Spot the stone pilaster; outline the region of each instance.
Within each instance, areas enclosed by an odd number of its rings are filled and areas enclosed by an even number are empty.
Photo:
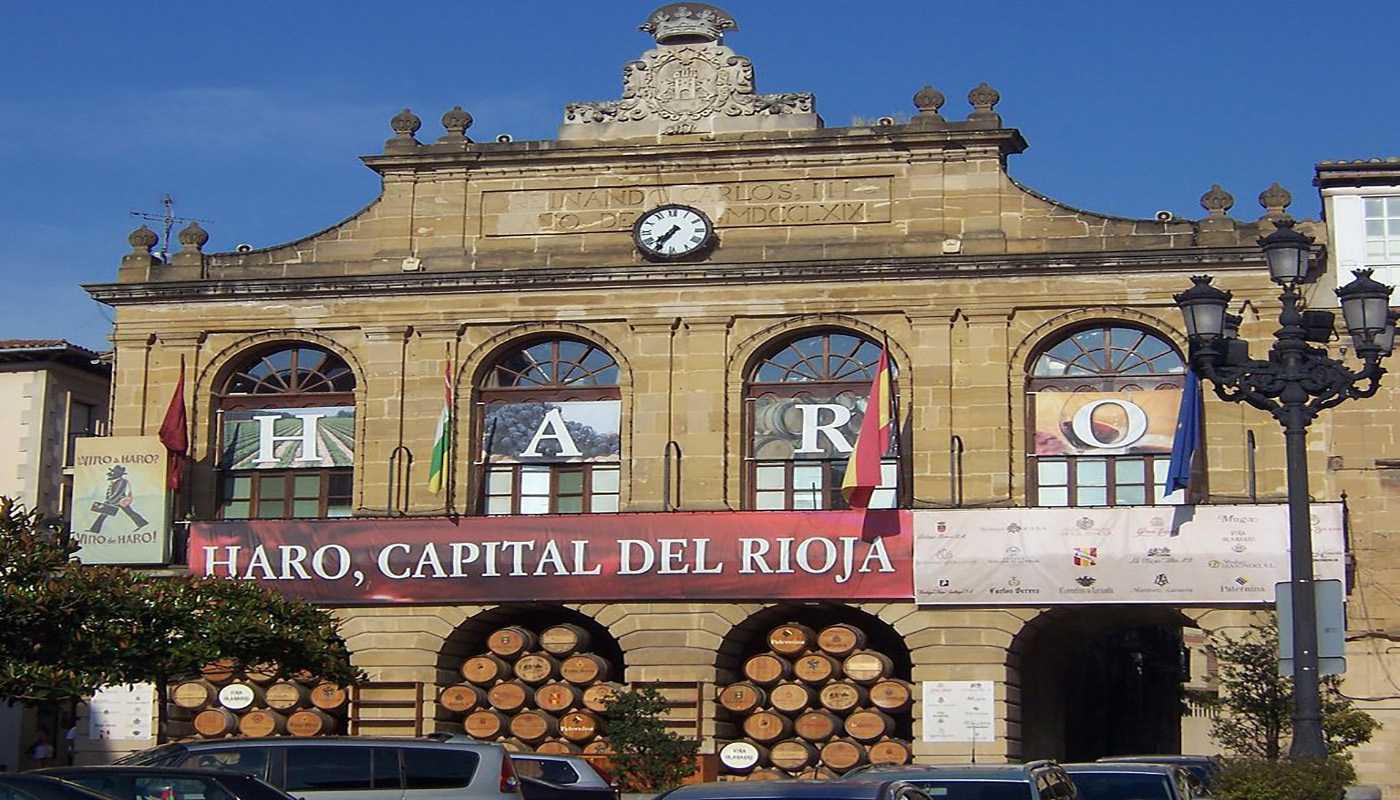
[[[667,452],[672,436],[675,370],[674,338],[679,321],[674,319],[634,322],[630,327],[632,338],[629,359],[633,368],[629,415],[630,433],[623,459],[629,477],[625,511],[657,511],[665,509]],[[671,460],[671,508],[677,508],[677,465],[673,454]]]
[[[356,350],[360,365],[366,374],[359,377],[356,453],[355,457],[357,493],[356,506],[367,514],[390,514],[403,510],[395,506],[390,486],[398,486],[398,477],[391,477],[391,464],[397,461],[398,448],[405,445],[407,424],[419,415],[429,399],[426,395],[413,395],[411,403],[405,392],[406,364],[406,339],[410,329],[403,325],[374,325],[362,327],[363,341]]]
[[[729,333],[732,321],[727,318],[685,318],[675,335],[675,349],[678,359],[684,359],[685,368],[675,374],[673,382],[673,414],[672,437],[682,449],[681,468],[683,472],[681,507],[690,510],[738,509],[742,506],[739,493],[742,468],[741,449],[721,433],[730,430],[726,406]],[[732,413],[741,414],[736,407]]]

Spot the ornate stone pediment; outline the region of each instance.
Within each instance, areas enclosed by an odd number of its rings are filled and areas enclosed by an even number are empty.
[[[704,4],[677,3],[658,9],[640,29],[653,33],[659,45],[623,67],[623,93],[620,100],[571,103],[566,108],[560,138],[611,138],[733,131],[812,129],[822,126],[816,114],[811,93],[757,94],[752,62],[721,43],[722,31],[738,29],[731,16],[721,10]]]

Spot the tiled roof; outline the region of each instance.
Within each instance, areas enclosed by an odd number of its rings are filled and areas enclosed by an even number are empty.
[[[110,371],[110,364],[102,357],[106,354],[76,345],[61,339],[28,340],[24,339],[0,339],[0,361],[12,363],[47,361],[62,361],[69,364],[97,371]]]

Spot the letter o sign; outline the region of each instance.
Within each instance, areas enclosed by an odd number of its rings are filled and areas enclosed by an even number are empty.
[[[1137,405],[1122,399],[1102,399],[1086,404],[1075,413],[1072,422],[1072,429],[1077,438],[1095,448],[1121,448],[1130,446],[1142,438],[1148,430],[1148,421],[1146,413]],[[1105,405],[1116,405],[1122,409],[1127,418],[1127,428],[1114,442],[1104,442],[1098,439],[1093,430],[1093,415],[1098,408]]]

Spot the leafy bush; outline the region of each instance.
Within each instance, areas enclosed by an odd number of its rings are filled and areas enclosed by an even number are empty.
[[[1355,771],[1346,759],[1333,757],[1326,760],[1300,759],[1285,759],[1274,761],[1266,759],[1228,759],[1214,779],[1211,796],[1217,800],[1338,800],[1344,796],[1344,787],[1355,780]]]
[[[606,740],[612,751],[609,761],[615,778],[624,792],[660,792],[675,786],[698,769],[695,757],[699,743],[667,730],[661,716],[667,709],[666,699],[654,687],[644,686],[638,689],[618,691],[609,702],[605,714],[607,722]]]

